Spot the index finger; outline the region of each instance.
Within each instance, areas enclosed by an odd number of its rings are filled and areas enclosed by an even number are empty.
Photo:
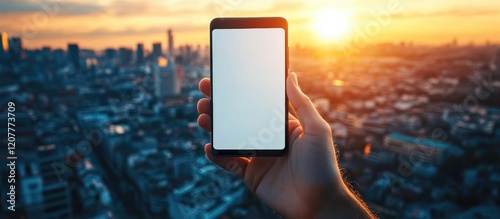
[[[199,89],[201,92],[209,97],[211,96],[211,94],[210,79],[208,78],[204,78],[200,80],[199,85]]]

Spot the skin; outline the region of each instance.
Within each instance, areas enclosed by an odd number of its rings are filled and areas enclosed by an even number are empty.
[[[363,202],[347,188],[342,178],[337,161],[337,157],[330,126],[319,114],[309,98],[301,91],[295,73],[290,73],[286,80],[287,92],[290,103],[297,117],[289,114],[288,118],[289,126],[289,151],[287,155],[282,157],[214,157],[211,153],[211,143],[205,144],[205,151],[208,158],[217,165],[243,179],[247,186],[266,204],[277,213],[287,218],[375,218]],[[210,107],[210,79],[204,77],[199,84],[199,90],[208,97],[199,100],[197,107],[199,113],[198,122],[199,126],[210,132],[211,128]]]

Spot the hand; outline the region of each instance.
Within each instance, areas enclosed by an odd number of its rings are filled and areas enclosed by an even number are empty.
[[[298,118],[295,118],[292,114],[288,114],[289,130],[289,150],[287,155],[282,157],[253,157],[249,159],[244,157],[214,157],[211,153],[211,144],[205,145],[205,151],[208,158],[213,162],[243,179],[247,185],[262,201],[279,214],[287,218],[302,218],[325,217],[330,218],[334,216],[354,218],[362,217],[369,218],[371,214],[364,205],[345,185],[341,177],[336,157],[336,152],[333,141],[330,126],[319,114],[310,100],[299,88],[296,75],[292,72],[288,77],[286,82],[288,98]],[[198,118],[198,124],[207,131],[211,131],[210,102],[209,98],[201,98],[198,103],[197,107],[200,114]],[[199,84],[199,90],[210,98],[210,79],[204,77]]]

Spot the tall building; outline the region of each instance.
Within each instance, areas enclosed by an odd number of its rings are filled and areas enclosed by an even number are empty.
[[[80,52],[78,44],[70,44],[72,43],[68,44],[67,52],[68,56],[68,59],[76,70],[78,70],[80,67],[80,58],[79,54]]]
[[[65,51],[62,49],[56,49],[53,52],[53,56],[55,61],[57,62],[55,63],[61,64],[65,62]]]
[[[160,42],[155,42],[157,43],[153,43],[153,48],[152,55],[151,53],[153,59],[156,59],[162,55],[161,44]]]
[[[143,43],[139,43],[137,44],[136,53],[136,64],[142,64],[144,61],[144,47]]]
[[[13,37],[9,39],[8,48],[9,54],[11,58],[11,60],[15,62],[19,61],[23,58],[23,54],[22,41],[20,37]]]
[[[177,53],[176,59],[176,63],[188,64],[192,62],[197,56],[196,51],[194,51],[192,45],[187,44],[183,46],[181,46],[180,45],[179,50]]]
[[[178,77],[179,74],[176,73],[176,69],[172,61],[167,58],[160,56],[157,61],[155,68],[154,76],[155,86],[155,93],[158,98],[162,98],[174,96],[180,94],[181,85],[180,80]]]
[[[169,29],[167,30],[168,42],[168,56],[173,57],[174,57],[174,43],[173,34],[171,29]]]
[[[496,67],[496,74],[494,74],[494,78],[496,79],[500,79],[500,49],[498,49],[495,56],[494,61],[494,63]]]
[[[2,55],[8,51],[8,37],[7,33],[3,32],[1,33],[0,34],[0,55]]]
[[[127,48],[121,47],[118,52],[119,56],[120,64],[123,65],[129,65],[132,60],[133,51],[131,49]]]
[[[62,175],[63,171],[62,166],[66,165],[64,158],[63,148],[53,144],[49,145],[38,146],[37,150],[38,152],[38,160],[39,168],[43,184],[42,192],[43,200],[43,216],[37,218],[72,218],[72,206],[70,189],[68,184]],[[59,164],[60,169],[56,168],[55,164]]]
[[[103,180],[103,178],[98,169],[94,166],[95,160],[91,158],[86,158],[81,162],[77,164],[75,168],[79,180],[82,185],[77,189],[81,204],[82,210],[86,211],[90,211],[97,210],[96,207],[99,206],[105,207],[111,205],[112,201],[111,195],[107,185]]]
[[[185,53],[184,56],[184,60],[186,63],[190,63],[192,58],[192,46],[190,45],[186,45]]]
[[[106,50],[105,48],[104,54],[106,58],[106,59],[111,60],[116,58],[117,57],[117,53],[118,53],[116,49],[111,48],[107,48]]]
[[[18,164],[19,178],[19,187],[22,203],[27,214],[26,214],[28,219],[35,218],[39,218],[41,214],[43,214],[44,205],[43,200],[43,182],[38,163],[30,161],[36,160],[36,154],[31,153],[27,153],[22,157],[26,158]]]
[[[27,150],[35,144],[35,135],[36,137],[35,125],[29,114],[25,113],[16,113],[15,121],[16,129],[15,128],[16,134],[16,149]],[[0,143],[7,146],[8,139],[8,135],[3,135],[5,136],[0,136]],[[7,114],[0,116],[0,120],[7,120]],[[3,80],[7,80],[4,77]]]
[[[50,46],[46,46],[42,47],[42,50],[43,58],[47,60],[52,58],[52,50]]]

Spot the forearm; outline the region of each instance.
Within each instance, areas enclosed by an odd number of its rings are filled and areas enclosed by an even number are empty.
[[[328,204],[319,209],[313,218],[319,219],[326,218],[347,218],[372,219],[377,218],[369,209],[363,201],[346,186],[342,184],[338,191],[332,191],[337,194],[332,196],[334,198],[328,201]]]

